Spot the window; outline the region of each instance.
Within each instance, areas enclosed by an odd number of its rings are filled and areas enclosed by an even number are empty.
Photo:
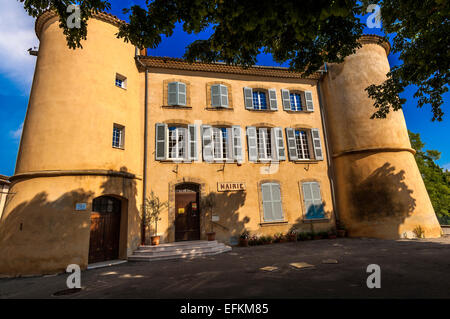
[[[214,127],[207,125],[202,125],[203,155],[204,160],[208,162],[219,161],[233,161],[241,162],[243,158],[242,152],[241,129],[239,126],[223,127]]]
[[[121,75],[117,73],[116,74],[115,81],[115,85],[118,87],[125,89],[126,89],[127,79],[126,77]]]
[[[262,183],[261,186],[263,213],[263,218],[264,222],[269,222],[284,221],[282,206],[280,186],[278,183]]]
[[[321,196],[319,183],[315,182],[303,182],[302,185],[303,196],[305,207],[305,211],[304,218],[307,220],[316,219],[320,219],[325,218],[324,207]]]
[[[181,160],[186,158],[186,154],[187,128],[183,127],[177,127],[171,126],[173,127],[168,127],[168,159],[177,159]]]
[[[254,91],[252,92],[253,96],[253,107],[254,109],[265,110],[267,109],[267,105],[266,96],[265,92],[258,91]]]
[[[299,93],[290,93],[290,101],[291,111],[302,111],[302,107],[301,96]]]
[[[229,106],[228,99],[228,90],[227,86],[221,84],[217,84],[215,85],[211,85],[211,106],[214,107],[227,107]]]
[[[288,149],[289,158],[291,161],[302,160],[308,160],[312,159],[319,160],[323,160],[323,155],[320,136],[319,130],[315,128],[311,129],[300,129],[286,128],[286,134]],[[312,153],[314,156],[313,158]]]
[[[308,140],[307,135],[307,131],[303,130],[295,130],[295,136],[296,144],[298,159],[311,159],[310,154]]]
[[[285,154],[283,136],[282,132],[282,128],[278,127],[274,128],[265,128],[247,127],[248,150],[249,156],[249,160],[253,162],[262,161],[260,162],[270,161],[274,161],[285,160]]]
[[[123,149],[124,147],[124,126],[118,125],[119,124],[114,124],[113,128],[112,147],[116,148],[120,148]]]
[[[283,109],[287,111],[304,111],[313,112],[314,110],[313,96],[311,91],[295,91],[291,92],[285,88],[281,90]]]
[[[277,103],[276,90],[274,89],[264,90],[266,89],[259,89],[253,90],[252,88],[244,87],[244,97],[245,105],[246,109],[253,110],[268,110],[270,107],[270,110],[277,110]]]
[[[177,160],[175,161],[183,160],[188,161],[197,160],[197,126],[192,124],[186,126],[168,125],[164,123],[156,123],[155,146],[155,156],[156,160]]]
[[[168,84],[168,102],[167,100],[168,105],[177,106],[186,106],[186,84],[181,82],[171,82],[169,83]]]

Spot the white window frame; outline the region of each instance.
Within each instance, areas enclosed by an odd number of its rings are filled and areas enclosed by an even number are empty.
[[[127,89],[127,78],[124,76],[118,73],[116,73],[115,80],[115,86],[123,89]],[[121,85],[117,85],[117,80],[121,81]]]
[[[298,160],[309,160],[313,159],[311,155],[311,144],[312,140],[311,136],[310,131],[309,129],[294,129],[294,134],[297,151],[297,154]],[[302,132],[304,132],[306,139],[306,145],[304,145],[303,140],[301,136],[299,137],[300,141],[300,146],[297,140],[297,132],[300,132],[300,136]],[[309,156],[310,157],[306,157],[306,151]],[[300,147],[300,151],[302,152],[299,152],[299,145]]]
[[[167,150],[166,152],[168,160],[187,160],[188,158],[189,145],[188,138],[188,128],[180,126],[168,126],[167,129],[166,140]],[[171,140],[170,133],[172,127],[176,127],[173,131],[175,132],[175,149],[171,148],[170,144]],[[183,138],[183,143],[179,143],[179,138],[181,135]],[[178,151],[183,150],[183,155],[181,158]],[[172,152],[175,152],[176,156],[172,156]]]
[[[113,134],[112,147],[118,149],[124,149],[125,128],[123,125],[122,125],[114,123],[113,126]],[[119,137],[119,145],[116,145],[114,144],[115,140],[115,133],[116,129],[120,132]]]

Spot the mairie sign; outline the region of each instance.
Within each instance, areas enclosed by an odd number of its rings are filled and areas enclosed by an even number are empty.
[[[245,183],[241,182],[218,182],[217,186],[219,192],[234,191],[238,191],[245,190]]]

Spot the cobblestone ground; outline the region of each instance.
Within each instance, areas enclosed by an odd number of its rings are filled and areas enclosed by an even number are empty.
[[[450,298],[450,237],[433,240],[406,240],[348,239],[322,240],[276,244],[246,248],[236,247],[230,252],[219,255],[189,260],[177,260],[134,263],[130,262],[105,268],[83,271],[81,275],[82,290],[74,294],[54,297],[53,293],[66,289],[67,274],[28,278],[0,279],[0,298]],[[368,275],[366,269],[369,264],[378,264],[381,268],[381,289],[368,289],[366,283]],[[289,264],[303,262],[310,264],[315,267],[297,269]],[[321,263],[327,259],[333,259],[339,262],[327,264]],[[271,266],[269,271],[260,269],[267,266]]]

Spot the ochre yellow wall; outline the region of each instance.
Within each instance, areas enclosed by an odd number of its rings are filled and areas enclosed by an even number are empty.
[[[231,236],[238,236],[245,229],[255,234],[271,234],[296,229],[300,231],[325,231],[334,227],[334,219],[326,159],[307,163],[295,163],[288,160],[272,165],[271,174],[263,174],[268,164],[253,163],[248,161],[248,151],[245,127],[264,125],[283,128],[284,143],[286,148],[285,127],[319,128],[323,149],[325,153],[320,111],[315,80],[292,80],[286,81],[282,79],[220,74],[170,70],[170,74],[163,70],[151,69],[149,76],[149,134],[148,193],[152,190],[163,200],[169,200],[169,208],[164,213],[158,227],[164,241],[174,241],[174,229],[173,224],[175,213],[173,193],[169,197],[169,192],[178,183],[191,181],[202,185],[202,195],[218,193],[218,202],[214,214],[221,218],[217,223],[225,227],[214,226],[217,239],[228,242]],[[241,126],[244,155],[244,162],[240,167],[235,163],[209,163],[205,162],[189,163],[179,163],[155,161],[155,123],[180,124],[237,125]],[[259,183],[264,181],[277,181],[281,184],[282,201],[285,223],[261,225],[263,216]],[[304,206],[299,181],[319,181],[328,220],[318,223],[303,223]],[[277,92],[278,111],[250,111],[245,109],[243,95],[243,87],[275,88]],[[312,90],[315,108],[313,113],[299,112],[287,112],[283,110],[281,98],[281,89]],[[181,80],[187,83],[190,93],[191,109],[182,108],[164,107],[168,104],[164,100],[164,84],[172,80]],[[233,109],[212,110],[207,107],[207,84],[213,82],[222,82],[230,84]],[[217,193],[217,189],[217,182],[245,182],[246,191]],[[206,234],[210,229],[203,210],[201,236],[205,240]],[[198,131],[198,145],[201,145],[200,131]]]
[[[89,20],[87,41],[83,41],[83,49],[70,50],[55,17],[44,24],[40,35],[40,48],[17,162],[15,175],[0,226],[0,274],[36,274],[62,271],[69,263],[77,263],[83,268],[87,266],[89,243],[90,211],[93,197],[104,195],[125,197],[121,230],[121,258],[125,258],[138,246],[140,238],[139,210],[142,196],[143,130],[143,74],[138,73],[134,58],[135,48],[116,38],[117,26],[95,19]],[[126,126],[126,142],[124,150],[112,148],[112,131],[114,122]],[[115,86],[116,72],[127,77],[128,88],[124,90]],[[84,212],[75,211],[76,202],[88,202],[88,210]],[[127,172],[134,178],[112,177],[112,172]]]
[[[365,88],[372,84],[382,83],[386,78],[389,67],[385,49],[377,44],[364,44],[355,54],[346,58],[343,64],[332,64],[328,66],[328,72],[323,82],[326,114],[336,177],[337,203],[339,214],[343,223],[351,236],[360,236],[386,238],[414,237],[413,230],[418,226],[425,228],[425,237],[440,237],[441,230],[414,158],[408,136],[404,117],[401,111],[389,113],[386,119],[369,119],[375,110],[373,102],[367,95]]]

